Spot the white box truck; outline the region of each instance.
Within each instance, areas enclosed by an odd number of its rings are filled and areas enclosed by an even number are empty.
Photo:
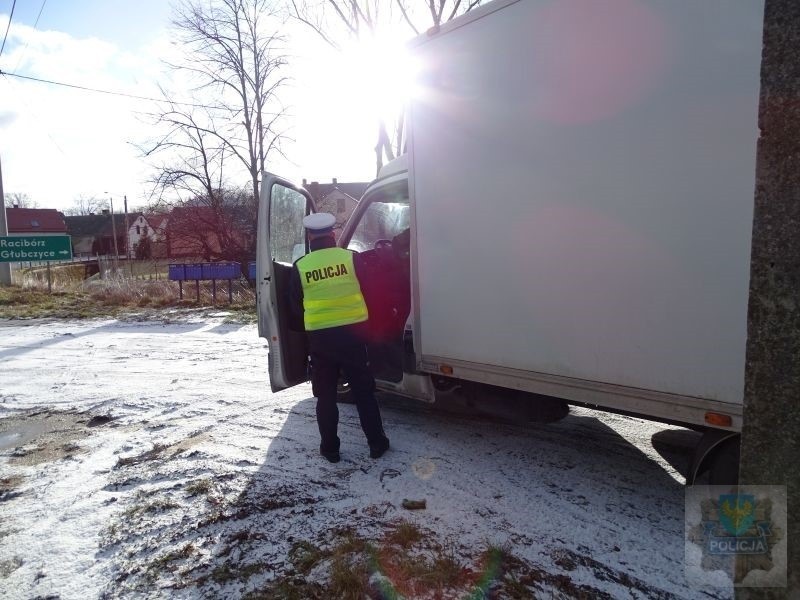
[[[374,336],[369,344],[379,388],[431,402],[441,393],[462,393],[497,406],[526,406],[533,416],[558,415],[560,403],[582,404],[704,430],[688,479],[708,466],[715,482],[735,478],[742,413],[763,9],[761,0],[615,0],[607,2],[552,2],[544,0],[496,0],[412,41],[410,48],[421,72],[406,114],[407,153],[384,167],[365,193],[338,240],[341,246],[367,253],[374,276],[365,288]],[[288,320],[288,276],[304,240],[301,218],[315,207],[306,190],[265,172],[259,210],[258,275],[259,332],[270,341],[269,373],[273,391],[307,380],[305,334],[292,329]]]

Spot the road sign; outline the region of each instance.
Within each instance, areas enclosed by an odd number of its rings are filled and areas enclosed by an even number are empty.
[[[58,261],[63,260],[72,260],[71,237],[63,234],[57,236],[12,236],[0,237],[0,262]]]

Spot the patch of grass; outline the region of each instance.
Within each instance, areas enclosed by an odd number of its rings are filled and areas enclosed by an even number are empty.
[[[233,281],[232,303],[228,303],[227,283],[217,285],[216,302],[213,298],[211,282],[201,282],[199,300],[194,297],[194,286],[184,285],[184,299],[180,300],[178,283],[166,280],[144,280],[125,277],[111,277],[107,279],[82,280],[83,267],[79,266],[63,272],[58,278],[53,275],[58,269],[51,269],[52,283],[52,294],[47,291],[46,276],[40,268],[14,276],[24,280],[23,285],[0,286],[0,318],[20,319],[43,318],[76,318],[117,317],[124,313],[150,311],[170,307],[206,307],[229,312],[224,322],[237,323],[252,323],[256,322],[255,291],[241,281]]]
[[[361,600],[364,596],[367,590],[367,583],[369,574],[366,561],[362,559],[349,560],[345,557],[341,556],[336,556],[331,564],[330,577],[330,587],[331,597],[343,600]]]
[[[191,557],[197,551],[192,543],[188,543],[181,548],[167,553],[152,561],[147,567],[147,571],[153,574],[165,571],[174,571],[175,567],[171,564],[177,561]]]
[[[248,579],[254,575],[262,572],[270,566],[265,563],[254,563],[240,567],[239,571],[242,579]]]
[[[387,543],[399,546],[406,549],[410,547],[421,540],[423,536],[421,530],[415,525],[409,522],[403,521],[396,526],[384,539]]]
[[[20,486],[23,481],[23,477],[17,475],[13,476],[0,478],[0,502],[6,499],[6,495],[9,499],[14,495],[15,490]]]
[[[15,556],[11,559],[0,561],[0,578],[6,578],[12,573],[21,567],[24,563],[23,559],[17,556]]]
[[[362,553],[369,548],[368,542],[353,532],[349,531],[343,534],[339,542],[333,551],[335,555],[358,554]]]
[[[220,583],[224,583],[236,579],[236,575],[234,570],[232,569],[230,565],[226,563],[222,565],[215,568],[211,573],[211,577],[215,582]]]
[[[434,555],[431,561],[429,570],[422,579],[437,588],[444,588],[457,586],[466,580],[464,566],[460,563],[452,550],[445,550],[440,554]]]
[[[325,598],[360,599],[379,593],[386,600],[405,598],[441,598],[448,597],[479,600],[490,596],[525,600],[533,597],[540,579],[531,579],[524,563],[512,555],[507,548],[488,544],[484,550],[466,559],[460,557],[455,546],[440,544],[430,533],[411,523],[401,522],[394,524],[376,544],[351,528],[342,528],[332,531],[327,537],[329,545],[303,541],[296,541],[288,552],[293,568],[261,589],[246,596],[249,600],[271,599],[292,600]],[[222,568],[218,576],[234,576]],[[371,576],[376,576],[376,581],[370,582]],[[319,583],[309,584],[309,578]]]
[[[262,572],[269,567],[264,563],[255,563],[247,565],[231,565],[229,562],[215,568],[211,574],[211,579],[217,583],[222,584],[234,580],[245,581],[254,575]]]
[[[155,444],[153,448],[139,455],[129,457],[119,458],[115,467],[133,465],[160,458],[163,453],[169,446],[161,444]]]
[[[117,311],[107,307],[100,310],[95,306],[88,294],[80,290],[62,291],[56,290],[52,294],[48,294],[46,289],[26,288],[15,286],[0,286],[0,317],[5,318],[20,319],[41,318],[45,317],[82,319],[99,316],[115,316]]]
[[[153,501],[145,504],[137,504],[126,509],[121,515],[125,518],[131,518],[143,514],[160,512],[180,507],[180,505],[170,500],[164,499],[157,499]]]
[[[289,557],[292,563],[299,573],[306,574],[312,570],[315,566],[331,554],[322,550],[311,542],[303,541],[294,543],[289,552]]]
[[[248,541],[251,537],[255,537],[251,532],[245,529],[242,529],[228,536],[227,542],[231,544],[239,544]]]
[[[203,495],[207,495],[211,491],[212,487],[212,483],[210,479],[204,478],[205,479],[196,480],[186,486],[185,491],[191,496]]]
[[[502,571],[518,561],[510,552],[506,546],[500,546],[490,543],[486,543],[486,549],[480,554],[480,561],[484,566],[484,570],[498,571]]]
[[[149,513],[161,512],[166,510],[170,510],[176,508],[180,508],[180,505],[170,500],[159,499],[147,504],[144,508],[144,512]]]
[[[112,537],[116,536],[120,529],[120,527],[118,523],[112,523],[107,527],[106,531],[109,536]]]
[[[225,307],[225,310],[232,313],[224,318],[223,323],[229,324],[236,323],[255,324],[257,321],[257,315],[255,303],[255,297],[254,293],[247,289],[247,293],[241,293],[238,297],[234,296],[234,303],[230,306]],[[252,293],[252,299],[249,297]]]
[[[329,593],[321,584],[314,582],[308,582],[300,578],[282,578],[277,581],[271,583],[264,587],[263,589],[251,592],[243,596],[243,600],[327,600],[331,597]]]
[[[536,598],[535,594],[514,575],[512,574],[504,580],[504,592],[510,600],[533,600]]]

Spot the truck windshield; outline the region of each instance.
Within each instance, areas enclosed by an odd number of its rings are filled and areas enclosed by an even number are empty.
[[[410,226],[410,208],[406,181],[378,190],[363,200],[367,205],[366,210],[362,213],[348,245],[348,249],[361,252],[373,249],[379,240],[391,240]]]

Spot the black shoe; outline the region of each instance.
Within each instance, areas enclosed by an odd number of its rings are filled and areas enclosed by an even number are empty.
[[[390,446],[388,439],[384,438],[384,440],[378,443],[370,445],[370,458],[376,459],[382,457],[389,448]]]
[[[320,454],[331,463],[338,463],[341,459],[339,450],[333,451],[326,451],[320,448]]]

